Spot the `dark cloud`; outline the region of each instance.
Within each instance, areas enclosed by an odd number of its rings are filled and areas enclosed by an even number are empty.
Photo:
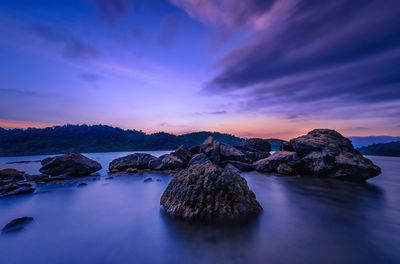
[[[67,58],[80,59],[94,59],[100,56],[100,52],[93,46],[87,42],[72,35],[55,29],[49,26],[43,25],[36,25],[32,27],[32,31],[38,36],[50,44],[60,46],[61,50],[63,56]]]
[[[80,79],[87,82],[95,82],[102,78],[98,75],[93,73],[83,73],[79,75]]]
[[[395,0],[382,1],[378,0],[332,1],[306,0],[299,1],[291,0],[279,0],[274,3],[274,7],[265,9],[264,17],[268,17],[265,27],[245,44],[233,50],[220,61],[222,71],[212,79],[204,89],[207,93],[218,94],[240,94],[243,99],[240,105],[241,109],[282,112],[290,118],[314,115],[318,112],[324,112],[328,109],[332,112],[342,112],[341,108],[369,107],[375,109],[377,104],[386,105],[385,115],[398,114],[393,112],[394,102],[400,100],[400,40],[400,18],[399,14],[400,2]],[[249,20],[260,17],[259,12],[249,8],[244,16]],[[229,12],[221,14],[221,17],[232,16],[231,20],[236,20],[236,15]],[[361,113],[346,113],[356,115]],[[375,114],[365,109],[370,114]]]
[[[132,11],[133,10],[132,3],[130,0],[91,0],[92,4],[93,2],[97,8],[99,12],[100,16],[109,22],[113,22],[120,19],[128,16]]]

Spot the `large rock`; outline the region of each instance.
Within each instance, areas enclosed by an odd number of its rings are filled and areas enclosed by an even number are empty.
[[[258,151],[265,152],[269,153],[271,150],[271,146],[268,140],[257,138],[253,138],[249,139],[246,139],[244,145],[245,148],[252,149]]]
[[[181,145],[177,150],[171,153],[171,155],[173,155],[177,157],[185,163],[188,163],[190,160],[192,155],[190,151],[183,145]]]
[[[241,161],[248,163],[253,163],[261,159],[262,159],[266,158],[270,156],[270,153],[268,152],[258,150],[241,146],[235,146],[235,148],[241,151],[245,156],[245,158]]]
[[[301,159],[301,166],[295,170],[301,174],[330,178],[354,181],[364,181],[381,173],[380,168],[372,163],[370,160],[362,156],[353,146],[350,140],[344,137],[339,133],[333,130],[325,129],[314,129],[306,135],[291,140],[286,144],[281,147],[285,150],[295,151]]]
[[[293,152],[285,151],[277,151],[267,158],[258,161],[254,163],[255,167],[256,170],[262,172],[277,172],[277,169],[280,164],[285,164],[291,167],[297,167],[299,166],[301,162],[299,157],[298,157],[297,153]]]
[[[13,169],[4,169],[0,171],[0,197],[4,197],[16,195],[20,194],[33,193],[35,189],[32,183],[28,181],[28,175],[21,171]]]
[[[256,199],[255,195],[249,188],[245,179],[238,174],[221,168],[213,164],[197,164],[177,173],[170,182],[167,188],[161,198],[161,204],[167,213],[174,216],[190,220],[211,221],[240,220],[261,212],[262,208]]]
[[[109,165],[109,171],[114,172],[128,171],[149,169],[148,165],[150,161],[156,159],[156,157],[152,155],[144,153],[135,153],[120,158],[114,159]]]
[[[80,176],[85,176],[100,170],[102,168],[100,163],[97,162],[86,157],[79,153],[70,153],[63,155],[45,159],[41,162],[42,166],[39,170],[42,173],[53,176],[64,175],[73,177]]]

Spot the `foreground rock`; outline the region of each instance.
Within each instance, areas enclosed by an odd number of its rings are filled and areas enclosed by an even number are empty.
[[[333,130],[327,129],[314,129],[306,135],[293,139],[281,146],[283,151],[277,153],[286,153],[286,155],[298,156],[300,160],[299,164],[291,159],[281,162],[288,166],[301,175],[308,175],[320,177],[356,181],[364,181],[380,174],[381,170],[368,159],[362,156],[353,146],[350,140],[344,137],[339,133]],[[275,170],[275,166],[271,166],[271,162],[266,161],[274,156],[273,155],[265,160],[258,161],[256,164],[256,170],[264,171],[267,167],[273,171]],[[289,171],[286,167],[284,171]]]
[[[33,218],[31,217],[22,217],[14,219],[3,227],[2,232],[5,233],[17,232],[23,230],[25,226],[33,221]]]
[[[41,173],[53,176],[64,175],[73,177],[86,176],[98,171],[102,168],[101,164],[84,156],[79,153],[69,153],[64,155],[48,158],[45,159],[41,162],[42,166],[39,170]]]
[[[144,170],[149,168],[148,165],[150,161],[156,159],[156,157],[152,155],[144,153],[135,153],[113,160],[109,165],[109,171],[114,172],[120,172],[125,171],[130,172],[134,172],[138,170]]]
[[[35,189],[32,183],[28,179],[28,175],[21,171],[13,169],[4,169],[0,171],[0,197],[4,197],[16,195],[21,194],[34,193]]]
[[[174,176],[161,198],[161,204],[169,215],[182,218],[189,220],[210,221],[240,220],[256,214],[262,211],[262,208],[256,199],[255,195],[249,188],[245,179],[238,174],[231,171],[223,169],[213,164],[195,164],[186,169],[181,171]]]

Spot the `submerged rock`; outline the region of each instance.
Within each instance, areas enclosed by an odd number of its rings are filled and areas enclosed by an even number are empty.
[[[137,172],[137,170],[141,170],[148,169],[148,165],[150,161],[156,159],[156,157],[152,155],[144,153],[135,153],[120,158],[114,159],[109,165],[109,171],[114,172],[120,172],[125,171],[131,173]]]
[[[288,150],[296,152],[301,159],[301,165],[295,170],[301,174],[321,177],[355,181],[364,181],[380,174],[381,170],[368,159],[362,156],[353,146],[350,140],[346,138],[334,130],[326,129],[315,129],[305,135],[291,140],[282,146],[282,150]]]
[[[29,176],[23,172],[15,169],[4,169],[0,171],[0,197],[4,197],[22,194],[32,193],[36,190],[33,185],[29,180]]]
[[[184,170],[177,173],[170,182],[167,188],[163,194],[160,203],[168,214],[174,216],[190,220],[211,221],[239,220],[247,218],[262,211],[262,208],[256,199],[255,195],[249,188],[245,179],[238,174],[221,168],[213,164],[195,164]]]
[[[22,217],[14,219],[4,226],[2,230],[3,233],[17,232],[22,230],[25,226],[33,221],[33,219],[32,217],[28,217],[24,216],[26,217]]]
[[[98,171],[102,168],[101,164],[97,162],[86,157],[79,153],[69,153],[63,155],[44,159],[42,162],[42,167],[38,170],[42,173],[53,176],[64,175],[75,177],[80,176],[86,176]]]
[[[153,178],[150,177],[143,180],[145,182],[149,182],[153,181]]]
[[[82,182],[78,184],[78,187],[84,187],[88,185],[87,183],[83,182]]]

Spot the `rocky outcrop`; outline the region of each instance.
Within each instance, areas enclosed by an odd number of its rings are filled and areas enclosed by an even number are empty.
[[[4,197],[16,195],[20,194],[33,193],[35,189],[32,183],[28,179],[28,175],[21,171],[13,169],[4,169],[0,171],[0,197]]]
[[[120,172],[125,171],[129,173],[132,173],[137,171],[138,170],[144,170],[149,168],[148,166],[149,162],[155,159],[156,159],[156,157],[152,155],[144,153],[135,153],[120,158],[114,159],[109,165],[109,171],[112,172]]]
[[[190,220],[209,221],[222,221],[243,219],[255,214],[261,212],[262,208],[256,199],[255,195],[249,188],[245,179],[238,174],[228,170],[223,169],[213,164],[195,164],[186,169],[179,172],[173,177],[161,198],[161,204],[169,215]]]
[[[26,225],[32,222],[33,220],[33,218],[32,217],[28,217],[24,216],[26,217],[22,217],[14,219],[7,224],[3,227],[2,232],[5,233],[18,232],[24,229]]]
[[[381,170],[368,159],[362,156],[353,146],[350,140],[344,137],[339,133],[333,130],[327,129],[314,129],[306,135],[293,139],[281,146],[284,151],[290,151],[297,154],[301,160],[299,165],[295,169],[300,175],[308,175],[321,177],[354,181],[364,181],[380,174]],[[293,168],[291,165],[285,162],[288,165]]]
[[[41,163],[42,167],[38,170],[42,173],[52,176],[65,175],[73,177],[86,176],[98,171],[102,168],[100,163],[97,162],[86,157],[79,153],[69,153],[63,155],[44,159]]]
[[[286,164],[283,163],[281,164],[277,167],[277,173],[283,175],[296,175],[297,173],[294,169]]]

